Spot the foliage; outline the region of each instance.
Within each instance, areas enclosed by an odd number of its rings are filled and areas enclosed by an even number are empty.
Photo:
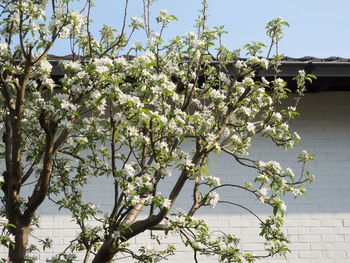
[[[185,245],[193,249],[196,262],[198,254],[217,256],[224,262],[251,262],[262,257],[286,254],[288,241],[281,228],[286,207],[282,199],[288,193],[297,196],[305,192],[303,183],[314,179],[304,168],[313,155],[303,152],[299,157],[302,167],[301,175],[296,177],[290,168],[284,169],[275,161],[265,162],[248,158],[251,139],[257,135],[270,138],[278,146],[292,149],[295,141],[299,143],[299,136],[289,130],[288,122],[297,115],[295,106],[281,109],[281,104],[289,92],[285,82],[279,78],[268,80],[255,76],[258,70],[273,67],[277,72],[281,59],[280,53],[270,58],[270,53],[282,37],[282,28],[289,25],[279,17],[267,24],[267,33],[271,40],[267,59],[258,56],[265,47],[261,42],[254,42],[246,46],[248,59],[239,59],[240,50],[230,51],[221,43],[222,36],[227,33],[222,26],[211,29],[206,26],[207,8],[206,0],[196,22],[196,32],[188,32],[184,37],[177,36],[166,43],[162,36],[165,29],[176,17],[161,9],[156,21],[160,26],[159,34],[150,28],[150,13],[151,1],[144,1],[144,12],[142,18],[131,18],[128,33],[126,15],[128,1],[126,1],[124,23],[119,34],[109,26],[101,28],[101,40],[97,41],[89,31],[92,2],[88,0],[82,13],[70,10],[71,0],[52,1],[36,0],[2,1],[0,55],[1,59],[0,86],[0,116],[3,142],[0,146],[2,203],[4,204],[1,243],[9,248],[9,262],[34,262],[30,254],[40,248],[27,244],[31,226],[37,224],[35,213],[45,199],[49,199],[71,213],[80,230],[80,234],[68,244],[66,249],[49,262],[74,262],[76,252],[85,252],[84,262],[107,262],[120,254],[128,255],[141,262],[156,262],[175,253],[176,247],[170,246],[162,250],[153,250],[145,246],[136,251],[129,250],[128,240],[146,230],[161,229],[167,235],[174,232],[179,233]],[[261,234],[269,243],[266,255],[255,255],[239,250],[239,239],[232,234],[210,231],[204,220],[193,217],[199,209],[206,206],[214,207],[219,202],[241,207],[257,217],[261,226]],[[213,152],[230,156],[240,164],[256,170],[255,182],[238,185],[228,183],[220,184],[220,179],[208,173],[206,168]],[[114,208],[105,215],[95,204],[84,201],[82,191],[92,177],[111,177],[114,185]],[[273,214],[265,221],[246,207],[228,200],[221,200],[217,192],[221,188],[243,189],[272,208]],[[52,79],[53,68],[48,52],[58,39],[69,39],[73,59],[57,61],[64,75],[59,81]],[[170,212],[183,187],[189,183],[193,183],[193,197],[189,211]],[[169,195],[160,194],[158,186],[176,172],[176,181]],[[295,101],[296,106],[304,91],[305,81],[313,77],[301,72],[297,79],[299,96]],[[135,42],[131,47],[130,40],[136,30],[145,30],[147,43]],[[28,182],[35,184],[28,200],[20,194]],[[50,248],[53,242],[48,238],[40,241],[43,250]],[[132,58],[119,55],[126,50],[128,55],[135,54]],[[44,10],[49,9],[53,12],[46,17]],[[98,223],[93,227],[88,223],[92,220]],[[185,152],[184,145],[193,147]]]

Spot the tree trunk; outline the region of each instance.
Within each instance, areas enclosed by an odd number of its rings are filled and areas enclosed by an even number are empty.
[[[26,226],[19,226],[19,227],[15,229],[15,245],[14,247],[10,246],[9,251],[9,255],[8,262],[11,263],[23,263],[26,253],[27,246],[28,244],[28,240],[30,229],[30,225]]]
[[[93,263],[111,263],[116,252],[112,249],[111,250],[111,245],[104,243],[95,256],[92,262]]]

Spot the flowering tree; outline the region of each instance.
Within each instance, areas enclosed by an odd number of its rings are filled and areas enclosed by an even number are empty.
[[[150,0],[144,0],[143,18],[131,18],[130,32],[127,32],[127,0],[126,1],[124,23],[119,34],[106,25],[102,29],[99,43],[89,31],[91,0],[87,1],[82,12],[70,11],[71,0],[53,0],[50,4],[43,0],[1,0],[0,83],[0,125],[2,140],[0,147],[2,203],[4,208],[0,213],[8,220],[2,221],[1,243],[8,247],[8,262],[33,262],[30,252],[38,248],[28,243],[31,226],[37,224],[35,213],[45,199],[49,199],[71,213],[81,232],[52,262],[73,262],[77,251],[84,252],[84,262],[109,262],[120,253],[128,254],[135,259],[144,262],[155,262],[175,253],[176,248],[171,246],[161,250],[151,250],[145,246],[134,252],[128,246],[128,240],[144,231],[154,229],[163,230],[166,235],[173,232],[178,233],[186,245],[193,249],[196,262],[198,254],[214,255],[227,262],[251,262],[262,257],[286,254],[288,240],[281,229],[283,214],[286,207],[282,199],[288,192],[296,196],[304,193],[303,183],[313,178],[304,168],[312,156],[304,152],[298,156],[302,166],[300,176],[296,177],[290,168],[283,169],[279,163],[251,159],[247,157],[252,136],[270,137],[277,146],[292,148],[295,141],[299,142],[299,135],[289,131],[288,121],[297,115],[295,107],[304,90],[304,83],[311,78],[302,71],[296,79],[298,85],[296,105],[281,109],[281,103],[287,96],[286,83],[277,77],[270,81],[256,77],[257,70],[272,68],[277,71],[283,57],[278,54],[270,56],[282,37],[282,27],[288,24],[278,17],[266,26],[271,41],[266,58],[258,57],[265,45],[255,42],[245,46],[248,58],[239,61],[239,51],[230,51],[221,44],[221,37],[225,32],[222,27],[211,29],[206,26],[207,6],[205,1],[195,26],[196,32],[189,32],[186,36],[173,38],[167,44],[162,37],[163,31],[175,17],[163,9],[156,19],[161,29],[158,33],[150,29]],[[218,202],[239,206],[256,216],[260,222],[262,236],[269,242],[265,255],[255,255],[242,252],[238,246],[238,239],[230,233],[212,236],[204,220],[193,217],[198,210],[205,206],[215,207]],[[220,184],[220,179],[209,173],[206,168],[212,153],[231,156],[235,161],[256,171],[256,179],[241,186],[231,182]],[[83,200],[83,190],[91,177],[108,177],[114,180],[114,206],[106,215],[94,204]],[[229,200],[221,200],[216,191],[221,188],[239,188],[248,192],[263,203],[272,207],[272,215],[264,220],[248,208]],[[48,53],[57,39],[68,39],[72,50],[72,59],[58,62],[65,75],[59,80],[52,79],[52,64],[48,62]],[[193,196],[188,211],[170,212],[186,183],[193,187]],[[158,191],[160,183],[166,181],[173,172],[177,177],[169,194],[163,195]],[[135,30],[144,30],[148,44],[137,42],[130,47],[130,40]],[[28,199],[20,194],[30,182],[34,184]],[[44,250],[52,245],[48,238],[40,241]],[[120,56],[126,50],[133,58]],[[88,222],[92,220],[99,222],[92,227]],[[49,16],[45,17],[45,9],[51,10]],[[192,149],[185,152],[184,144]]]

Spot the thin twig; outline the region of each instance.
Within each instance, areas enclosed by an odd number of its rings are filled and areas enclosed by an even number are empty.
[[[229,201],[221,200],[219,200],[218,203],[222,203],[234,205],[239,207],[249,212],[253,215],[263,224],[265,224],[260,217],[256,215],[253,211],[246,207],[237,203]]]

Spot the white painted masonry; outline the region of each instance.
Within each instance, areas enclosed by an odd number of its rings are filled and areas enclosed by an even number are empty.
[[[290,246],[293,252],[289,256],[287,260],[280,258],[266,260],[262,262],[286,262],[295,263],[328,262],[339,263],[350,262],[350,92],[322,92],[307,94],[303,99],[299,108],[301,116],[294,121],[291,127],[302,136],[302,147],[297,146],[295,152],[287,151],[271,147],[271,143],[260,139],[256,140],[250,155],[263,160],[275,160],[280,161],[283,167],[294,167],[296,175],[298,170],[295,155],[305,149],[317,155],[314,161],[310,164],[309,169],[316,177],[315,183],[307,187],[307,195],[295,200],[287,200],[286,226],[285,230],[292,242]],[[241,209],[224,205],[219,205],[214,209],[205,209],[201,213],[213,228],[234,233],[241,239],[241,245],[244,250],[254,251],[258,254],[264,253],[264,241],[258,237],[259,230],[257,220]],[[40,210],[41,220],[39,229],[34,232],[37,237],[51,237],[54,242],[53,250],[41,253],[36,255],[41,263],[55,254],[61,252],[76,235],[76,227],[65,212],[58,213],[51,203],[47,203]],[[222,182],[233,181],[237,183],[252,180],[251,171],[239,166],[233,161],[221,155],[219,159],[215,156],[211,159],[216,165],[209,170],[214,174],[222,178]],[[103,210],[109,211],[112,199],[111,183],[99,180],[88,186],[86,198],[96,200]],[[270,208],[263,207],[259,201],[254,200],[238,190],[219,193],[222,199],[229,199],[233,201],[243,203],[263,217],[270,212]],[[175,244],[180,253],[171,258],[166,262],[193,262],[193,256],[191,252],[180,244],[180,240],[176,236],[168,238],[165,242]],[[188,205],[191,191],[188,187],[176,204],[185,209]],[[151,243],[146,235],[138,236],[129,242],[135,247]],[[201,257],[200,262],[218,262],[216,258]],[[0,257],[6,257],[5,249],[0,247]],[[127,262],[125,258],[119,262]],[[168,188],[164,186],[164,193]]]

